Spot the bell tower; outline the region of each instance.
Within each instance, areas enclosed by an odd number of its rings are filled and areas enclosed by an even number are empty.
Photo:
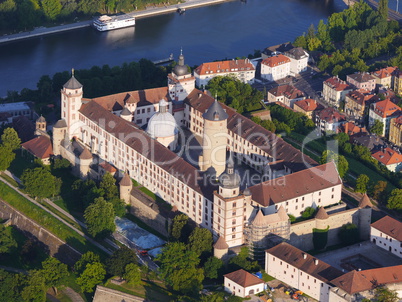
[[[75,130],[74,124],[79,121],[79,114],[78,112],[80,108],[82,103],[83,89],[83,85],[75,78],[74,73],[74,69],[72,69],[72,75],[70,79],[63,85],[63,89],[61,91],[61,118],[65,120],[67,124],[67,133],[70,140],[74,135],[74,128]]]

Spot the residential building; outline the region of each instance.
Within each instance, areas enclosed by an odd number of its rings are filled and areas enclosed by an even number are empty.
[[[376,85],[380,87],[381,86],[387,88],[393,88],[393,76],[397,67],[388,67],[372,72],[371,74],[375,79]]]
[[[402,265],[398,265],[396,266],[377,268],[358,271],[354,270],[350,271],[331,281],[333,285],[329,294],[329,302],[355,302],[362,301],[366,299],[370,301],[375,300],[375,288],[382,286],[397,293],[400,299],[402,296]]]
[[[358,126],[353,122],[348,122],[346,123],[341,125],[340,129],[340,133],[341,132],[348,134],[350,136],[352,136],[358,133],[367,133],[367,131],[364,127],[360,127]]]
[[[356,73],[349,75],[348,74],[345,81],[356,89],[363,89],[367,90],[371,92],[374,92],[376,85],[376,78],[369,74],[370,73],[362,72],[358,72],[360,73]]]
[[[19,116],[24,116],[31,120],[35,117],[32,115],[34,114],[33,107],[32,103],[28,102],[17,102],[13,103],[8,103],[0,104],[0,126],[3,125],[12,123],[13,119]]]
[[[288,51],[289,51],[295,47],[289,42],[282,44],[268,47],[263,50],[261,54],[263,60],[272,56],[279,54],[283,54]]]
[[[265,282],[261,279],[250,273],[242,269],[224,275],[224,290],[236,296],[244,298],[250,295],[256,294],[263,291]]]
[[[292,85],[288,84],[284,85],[281,85],[274,88],[273,88],[267,92],[267,95],[268,103],[271,103],[280,102],[289,107],[293,109],[293,104],[298,101],[301,100],[305,99],[305,96],[303,92],[296,88]]]
[[[296,75],[307,70],[308,65],[309,55],[305,50],[300,47],[297,47],[292,49],[285,52],[284,55],[288,57],[291,61],[290,67],[290,71],[292,75]]]
[[[323,82],[323,97],[326,102],[332,106],[339,107],[341,102],[345,102],[345,97],[349,92],[353,90],[353,88],[344,81],[343,81],[337,77],[333,77],[328,79]]]
[[[401,71],[398,69],[396,69],[394,73],[393,82],[393,89],[396,94],[401,95],[402,95],[402,71]]]
[[[357,133],[350,136],[350,143],[367,147],[371,152],[375,151],[380,150],[386,145],[383,139],[376,135],[370,134],[366,132],[359,132],[361,133]]]
[[[293,108],[296,112],[300,112],[305,114],[311,119],[313,119],[313,113],[317,110],[322,110],[323,108],[323,106],[313,99],[303,99],[305,100],[300,100],[295,102],[294,101]]]
[[[305,293],[315,299],[321,302],[329,302],[334,300],[330,300],[329,295],[332,287],[331,280],[335,279],[343,275],[341,271],[307,253],[300,250],[287,243],[283,242],[273,248],[266,250],[265,271],[271,276]]]
[[[261,63],[261,77],[269,81],[276,81],[284,78],[290,75],[291,60],[287,57],[281,54],[264,59]]]
[[[370,240],[376,245],[388,251],[397,256],[402,258],[402,223],[399,221],[389,216],[386,216],[382,218],[371,224],[371,229]]]
[[[376,159],[379,163],[383,165],[389,170],[393,172],[399,172],[402,168],[402,154],[401,154],[394,150],[388,147],[385,148],[377,151],[372,154],[372,157]]]
[[[205,88],[209,81],[213,78],[217,76],[232,76],[244,83],[253,84],[255,76],[255,68],[249,59],[234,59],[232,60],[213,62],[203,63],[194,70],[194,75],[197,87],[201,88]]]
[[[369,112],[369,127],[373,127],[375,120],[377,120],[383,123],[383,135],[388,138],[390,127],[390,121],[394,118],[401,114],[401,108],[394,103],[389,99],[385,99],[387,100],[380,101],[371,105]]]
[[[37,136],[31,140],[26,142],[22,144],[21,145],[22,150],[31,154],[32,156],[41,160],[43,164],[48,165],[50,165],[50,159],[53,154],[52,143],[49,137],[47,136]]]
[[[338,133],[339,131],[339,127],[343,124],[347,122],[346,117],[346,116],[342,114],[335,109],[331,107],[328,107],[318,112],[315,116],[315,122],[316,126],[320,129],[322,133],[332,132],[333,133]]]
[[[394,144],[398,146],[402,146],[402,116],[397,116],[399,117],[392,118],[390,121],[389,141]]]
[[[363,123],[365,116],[367,116],[371,104],[376,102],[380,100],[380,99],[377,95],[373,94],[367,90],[361,89],[360,90],[350,91],[345,97],[345,105],[344,110],[345,114],[357,121]]]

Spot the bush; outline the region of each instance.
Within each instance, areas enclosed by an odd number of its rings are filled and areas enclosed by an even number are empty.
[[[338,234],[339,238],[343,245],[350,245],[355,243],[359,241],[359,231],[356,225],[352,223],[347,223],[342,226]]]
[[[303,211],[302,216],[304,219],[308,219],[312,217],[314,214],[316,210],[312,207],[308,207]]]
[[[314,228],[313,231],[313,239],[314,249],[319,250],[321,250],[325,248],[327,244],[328,240],[328,234],[329,226],[325,229],[318,229]]]

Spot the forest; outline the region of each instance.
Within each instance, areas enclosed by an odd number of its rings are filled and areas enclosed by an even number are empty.
[[[333,75],[338,75],[344,79],[346,75],[358,71],[362,72],[369,71],[369,67],[366,62],[373,58],[377,58],[382,55],[383,65],[390,64],[394,66],[402,67],[402,51],[400,48],[402,44],[402,39],[399,25],[397,21],[387,21],[387,14],[388,0],[381,0],[378,11],[374,10],[364,1],[360,1],[349,8],[341,12],[332,14],[328,19],[326,24],[322,19],[316,28],[312,24],[306,33],[296,38],[294,42],[295,46],[302,47],[311,52],[319,52],[318,68]],[[398,56],[387,62],[395,52]],[[381,67],[373,65],[374,68]]]
[[[73,22],[79,19],[87,19],[95,15],[104,14],[116,14],[124,12],[129,12],[144,9],[148,6],[174,4],[180,2],[180,0],[167,1],[161,0],[122,0],[118,1],[114,0],[5,0],[0,2],[0,33],[6,33],[23,30],[25,31],[33,29],[35,27],[46,25],[46,26],[66,22]]]

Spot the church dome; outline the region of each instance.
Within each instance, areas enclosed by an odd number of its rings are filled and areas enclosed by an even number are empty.
[[[178,63],[174,68],[174,72],[177,76],[181,76],[185,75],[189,73],[187,67],[184,63],[184,56],[181,50],[181,55],[180,53]]]
[[[224,171],[219,177],[219,182],[222,187],[228,189],[234,189],[239,187],[241,179],[240,180],[240,175],[235,171],[234,166],[234,162],[232,157],[231,153],[226,167],[225,173]]]
[[[147,133],[153,138],[157,138],[170,137],[176,135],[178,131],[177,128],[175,119],[171,113],[166,110],[167,106],[167,102],[164,100],[159,101],[159,112],[156,112],[150,119],[148,123],[147,129]]]

